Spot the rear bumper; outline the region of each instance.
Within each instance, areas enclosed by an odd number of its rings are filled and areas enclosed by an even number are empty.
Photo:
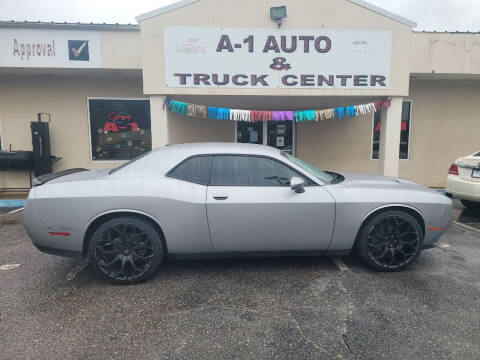
[[[40,251],[47,254],[65,257],[72,257],[70,258],[78,257],[82,257],[82,252],[80,252],[69,250],[60,249],[44,246],[34,243],[33,243],[36,248]]]
[[[42,221],[37,204],[35,199],[29,199],[22,213],[21,220],[33,244],[41,251],[50,254],[69,257],[80,255],[82,254],[83,242],[83,233],[77,230],[71,229],[50,228]],[[63,232],[68,233],[70,236],[56,236],[52,233],[61,233]]]
[[[470,181],[466,180],[462,180],[459,176],[453,175],[448,175],[447,179],[447,183],[445,191],[450,194],[451,194],[457,198],[464,200],[468,200],[478,202],[480,202],[480,183]]]

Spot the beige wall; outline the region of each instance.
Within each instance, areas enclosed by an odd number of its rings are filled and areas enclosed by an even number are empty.
[[[378,169],[378,161],[370,160],[371,156],[372,123],[373,119],[372,115],[367,115],[348,119],[332,120],[328,120],[320,122],[307,122],[297,124],[297,150],[296,155],[300,158],[323,170],[355,172],[364,173],[377,173]]]
[[[30,122],[36,120],[37,113],[42,112],[52,114],[50,129],[51,148],[52,154],[64,158],[54,165],[54,171],[75,167],[98,168],[117,166],[119,162],[92,162],[90,154],[89,127],[87,112],[87,97],[117,97],[138,98],[143,97],[141,77],[137,76],[108,77],[83,75],[79,76],[11,75],[1,74],[0,79],[0,112],[2,149],[7,149],[11,143],[12,148],[18,150],[32,150]],[[24,187],[28,185],[28,178],[25,172],[14,173],[0,172],[0,187]]]
[[[100,31],[100,38],[102,58],[102,68],[123,69],[141,69],[142,67],[140,39],[140,31],[128,30],[130,31],[118,31]]]
[[[458,158],[480,150],[480,114],[478,110],[478,105],[480,97],[480,80],[431,80],[413,79],[410,92],[412,101],[412,118],[410,160],[400,161],[400,177],[435,187],[444,187],[449,166]]]
[[[480,34],[448,33],[428,33],[413,33],[411,67],[411,73],[446,74],[480,74]]]
[[[225,142],[231,142],[235,141],[234,123],[233,121],[193,118],[171,113],[168,113],[169,144],[196,142],[208,142],[212,141]]]
[[[392,55],[390,89],[359,90],[355,89],[274,89],[194,88],[167,88],[164,83],[163,26],[249,27],[256,28],[270,28],[276,31],[277,25],[269,17],[269,7],[280,5],[277,0],[241,0],[202,0],[166,13],[141,21],[140,25],[141,29],[142,54],[144,81],[144,92],[150,94],[176,94],[243,95],[299,95],[303,96],[314,95],[408,95],[410,62],[404,60],[410,58],[412,32],[410,27],[345,0],[286,0],[281,3],[287,6],[288,17],[282,25],[282,29],[310,29],[349,30],[353,29],[392,30]]]

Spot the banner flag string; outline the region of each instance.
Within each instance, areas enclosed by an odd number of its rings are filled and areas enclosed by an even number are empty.
[[[379,111],[390,107],[391,103],[391,99],[382,99],[382,100],[364,104],[316,110],[280,111],[249,110],[225,108],[187,103],[164,98],[164,104],[170,112],[186,116],[207,119],[253,122],[276,121],[293,121],[297,122],[312,121],[322,121],[332,119],[350,118],[360,116]]]

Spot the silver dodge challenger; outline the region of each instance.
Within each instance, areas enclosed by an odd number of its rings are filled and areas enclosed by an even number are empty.
[[[403,269],[416,259],[422,249],[431,248],[452,224],[451,200],[438,192],[408,181],[380,176],[321,171],[287,153],[266,146],[228,143],[197,143],[161,147],[111,170],[72,169],[36,178],[21,218],[35,246],[43,252],[66,256],[78,255],[89,256],[93,268],[106,279],[115,283],[131,284],[147,279],[156,271],[164,258],[294,255],[349,254],[353,249],[373,270],[392,271]]]

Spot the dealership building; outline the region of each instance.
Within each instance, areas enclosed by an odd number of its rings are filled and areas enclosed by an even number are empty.
[[[444,187],[449,166],[456,158],[479,151],[480,112],[474,108],[480,103],[480,33],[414,32],[415,23],[360,0],[184,0],[136,17],[140,25],[0,22],[0,138],[2,151],[32,150],[31,121],[48,122],[51,154],[57,157],[52,171],[81,167],[95,169],[115,167],[155,147],[185,142],[245,142],[269,145],[289,152],[323,170],[383,174],[410,180],[434,187]],[[29,173],[25,169],[3,168],[0,174],[0,189],[29,187]]]

